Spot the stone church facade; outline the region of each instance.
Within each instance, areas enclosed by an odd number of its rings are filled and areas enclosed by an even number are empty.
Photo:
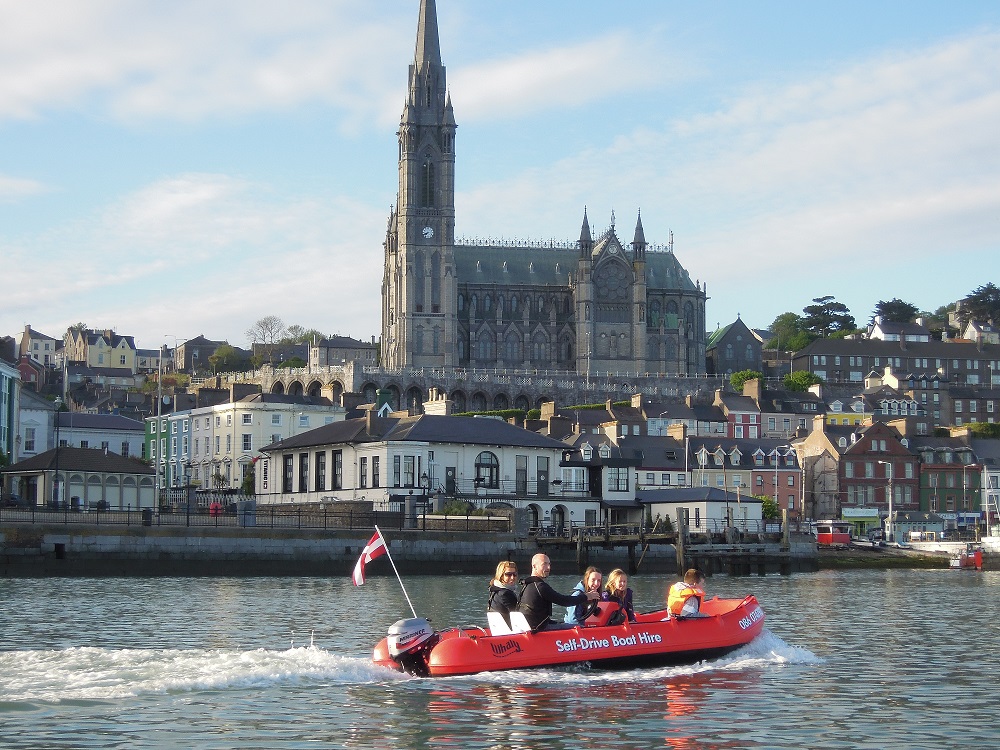
[[[578,240],[561,243],[482,242],[455,244],[456,122],[442,64],[434,0],[421,0],[415,57],[409,68],[409,87],[398,130],[399,181],[396,205],[388,219],[382,292],[382,367],[387,368],[459,368],[562,371],[579,373],[624,372],[693,375],[705,372],[705,285],[693,281],[674,255],[672,241],[664,248],[647,244],[639,215],[630,244],[623,244],[617,235],[613,213],[610,227],[594,235],[585,208]]]

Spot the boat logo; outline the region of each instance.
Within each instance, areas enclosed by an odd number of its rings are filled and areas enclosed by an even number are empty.
[[[520,653],[522,650],[521,644],[515,640],[511,639],[504,643],[495,643],[491,644],[491,649],[494,655],[501,658],[509,655],[513,653]]]
[[[764,616],[762,610],[757,606],[754,610],[749,613],[747,617],[742,618],[739,622],[739,625],[741,629],[745,630],[749,628],[758,621],[762,620]]]

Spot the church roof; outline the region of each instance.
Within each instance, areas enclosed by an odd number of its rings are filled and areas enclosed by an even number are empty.
[[[569,284],[571,274],[575,276],[578,266],[580,252],[576,242],[524,243],[513,241],[508,243],[456,244],[454,248],[458,282],[462,284],[506,286],[510,285],[555,286],[564,287]],[[695,291],[696,285],[672,252],[654,250],[650,247],[645,256],[646,283],[650,290],[659,289]],[[610,240],[611,229],[595,245],[595,251],[603,240]],[[626,250],[626,257],[631,257],[631,251]]]

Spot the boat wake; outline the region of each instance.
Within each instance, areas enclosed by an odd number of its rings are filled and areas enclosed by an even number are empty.
[[[555,682],[619,683],[626,679],[630,682],[656,682],[679,677],[712,674],[753,672],[788,664],[818,664],[824,661],[807,649],[790,645],[766,628],[761,634],[750,643],[723,657],[690,664],[620,671],[593,670],[584,666],[555,669],[529,670],[510,672],[481,673],[463,678],[483,682],[510,683],[514,674],[519,684],[551,684]]]
[[[418,679],[373,665],[368,657],[342,656],[312,645],[281,650],[195,649],[112,649],[85,647],[43,651],[0,651],[0,703],[10,710],[19,704],[112,701],[143,695],[233,689],[259,689],[281,684],[370,684]],[[814,664],[823,661],[807,650],[791,646],[766,629],[757,639],[725,657],[691,665],[635,670],[625,673],[629,681],[654,681],[704,673],[749,672],[785,664]],[[624,674],[577,667],[489,673],[440,679],[506,684],[513,680],[521,684],[550,684],[554,682],[621,682]]]
[[[336,655],[315,645],[278,650],[260,649],[243,651],[235,649],[111,649],[86,647],[44,651],[0,651],[0,704],[8,705],[26,702],[110,701],[149,694],[244,688],[261,688],[283,683],[330,682],[361,684],[406,679],[403,675],[374,666],[369,659]]]

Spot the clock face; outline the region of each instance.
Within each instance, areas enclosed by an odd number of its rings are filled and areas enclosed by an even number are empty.
[[[425,226],[422,231],[423,237],[427,239],[431,239],[434,235],[434,229],[430,226]]]

